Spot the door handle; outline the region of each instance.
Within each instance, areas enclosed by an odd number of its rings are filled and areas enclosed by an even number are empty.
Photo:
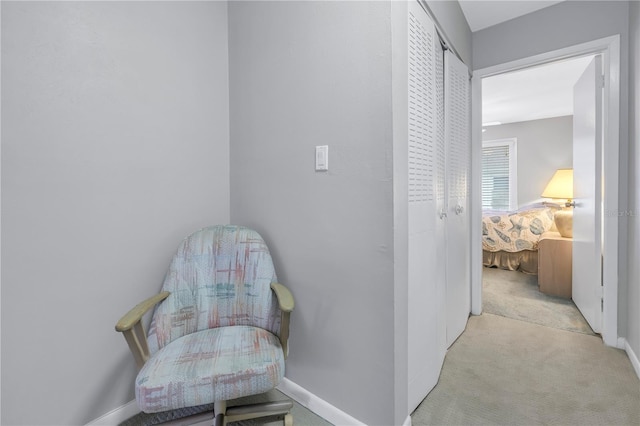
[[[576,205],[575,201],[567,201],[565,204],[566,207],[574,207],[575,209]]]
[[[456,215],[461,215],[464,209],[463,208],[461,205],[456,205],[455,210]]]
[[[446,213],[443,208],[439,213],[439,217],[441,220],[447,217],[447,213]]]

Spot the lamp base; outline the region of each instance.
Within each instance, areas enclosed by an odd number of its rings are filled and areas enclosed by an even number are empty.
[[[560,210],[555,212],[554,217],[554,221],[559,233],[562,237],[569,238],[573,238],[573,211],[570,209],[566,210]]]

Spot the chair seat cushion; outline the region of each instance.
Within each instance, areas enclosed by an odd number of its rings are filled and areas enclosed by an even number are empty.
[[[266,392],[278,385],[284,375],[284,355],[279,339],[271,333],[263,329],[249,326],[231,326],[205,330],[190,334],[177,339],[155,353],[145,364],[136,378],[136,400],[141,410],[150,413],[223,401]]]

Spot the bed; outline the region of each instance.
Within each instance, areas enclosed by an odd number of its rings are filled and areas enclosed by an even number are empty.
[[[537,274],[538,264],[538,243],[542,233],[556,229],[553,222],[554,212],[561,207],[550,203],[539,203],[526,206],[516,211],[507,212],[487,210],[483,211],[482,226],[483,265],[489,267],[496,267],[509,270],[515,270],[530,274]]]

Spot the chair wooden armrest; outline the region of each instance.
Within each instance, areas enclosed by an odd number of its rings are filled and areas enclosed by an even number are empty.
[[[161,302],[169,296],[171,292],[163,292],[151,297],[137,305],[122,317],[117,323],[115,327],[116,331],[122,332],[135,359],[137,365],[140,370],[149,358],[149,350],[146,335],[141,322],[142,316],[157,304]]]
[[[293,311],[295,305],[293,297],[291,293],[288,288],[281,284],[276,282],[271,283],[271,288],[274,292],[277,298],[279,305],[280,310],[284,312],[289,312]]]
[[[287,287],[279,283],[273,282],[271,284],[271,288],[275,294],[278,301],[279,307],[281,314],[280,333],[279,338],[284,351],[285,359],[288,355],[288,341],[289,333],[290,313],[293,311],[295,304],[293,296]]]

